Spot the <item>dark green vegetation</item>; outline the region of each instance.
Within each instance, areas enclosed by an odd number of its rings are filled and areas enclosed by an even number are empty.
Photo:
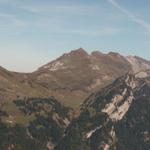
[[[16,100],[13,102],[16,107],[14,108],[19,110],[20,111],[20,115],[22,115],[23,119],[27,119],[20,123],[20,119],[19,121],[14,119],[14,116],[10,116],[11,112],[9,110],[8,114],[3,111],[0,111],[1,118],[0,127],[0,149],[5,150],[42,150],[50,148],[51,147],[52,149],[57,142],[62,138],[64,130],[69,123],[70,117],[69,118],[69,114],[72,110],[68,108],[63,106],[53,98],[43,99],[37,99],[31,98],[33,99]],[[7,108],[7,104],[5,104],[2,108],[2,110]],[[15,117],[17,116],[14,113]]]
[[[115,126],[116,130],[116,133],[118,137],[118,143],[117,148],[123,150],[131,149],[136,150],[149,150],[150,148],[150,85],[148,84],[144,84],[143,82],[143,86],[137,91],[135,93],[136,100],[135,100],[127,113],[121,121]]]

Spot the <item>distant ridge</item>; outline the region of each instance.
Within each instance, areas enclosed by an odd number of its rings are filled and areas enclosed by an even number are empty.
[[[32,73],[18,73],[9,71],[1,67],[0,70],[0,100],[4,101],[7,100],[13,99],[17,97],[42,97],[53,96],[60,100],[63,103],[72,107],[78,106],[88,95],[97,90],[107,85],[113,81],[118,77],[128,72],[137,72],[141,70],[148,69],[150,68],[150,62],[142,58],[135,56],[131,56],[125,57],[119,54],[120,53],[110,52],[107,54],[102,53],[98,51],[93,51],[91,54],[87,53],[85,49],[80,48],[64,54],[58,58],[40,67],[39,69]]]

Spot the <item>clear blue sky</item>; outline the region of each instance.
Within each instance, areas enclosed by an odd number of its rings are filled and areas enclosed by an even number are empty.
[[[40,66],[63,54],[65,52],[81,47],[85,48],[89,52],[95,50],[99,50],[105,53],[109,51],[115,51],[125,55],[138,55],[145,58],[150,59],[150,0],[0,0],[0,65],[10,70],[26,72],[35,70]]]

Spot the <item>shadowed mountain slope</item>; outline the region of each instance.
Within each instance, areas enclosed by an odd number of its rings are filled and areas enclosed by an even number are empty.
[[[150,110],[150,92],[150,80],[149,73],[145,72],[148,76],[143,78],[137,74],[136,75],[127,74],[119,78],[110,85],[103,89],[98,92],[94,93],[85,101],[81,107],[81,115],[72,122],[67,129],[63,138],[60,143],[56,146],[55,150],[85,150],[83,149],[92,150],[138,150],[150,150],[150,122],[149,118]]]

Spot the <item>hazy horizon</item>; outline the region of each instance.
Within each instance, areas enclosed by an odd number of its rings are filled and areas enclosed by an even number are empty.
[[[106,53],[109,51],[117,52],[123,55],[136,55],[144,58],[150,60],[150,46],[149,42],[150,34],[150,11],[149,9],[150,1],[141,1],[133,0],[132,2],[128,0],[101,0],[97,1],[89,0],[84,1],[80,0],[75,1],[59,0],[54,1],[50,0],[37,1],[31,0],[22,1],[20,0],[0,0],[0,9],[1,7],[0,16],[0,66],[1,66],[9,70],[20,72],[31,72],[35,70],[39,67],[62,55],[62,54],[78,48],[82,47],[89,52],[97,50]]]

